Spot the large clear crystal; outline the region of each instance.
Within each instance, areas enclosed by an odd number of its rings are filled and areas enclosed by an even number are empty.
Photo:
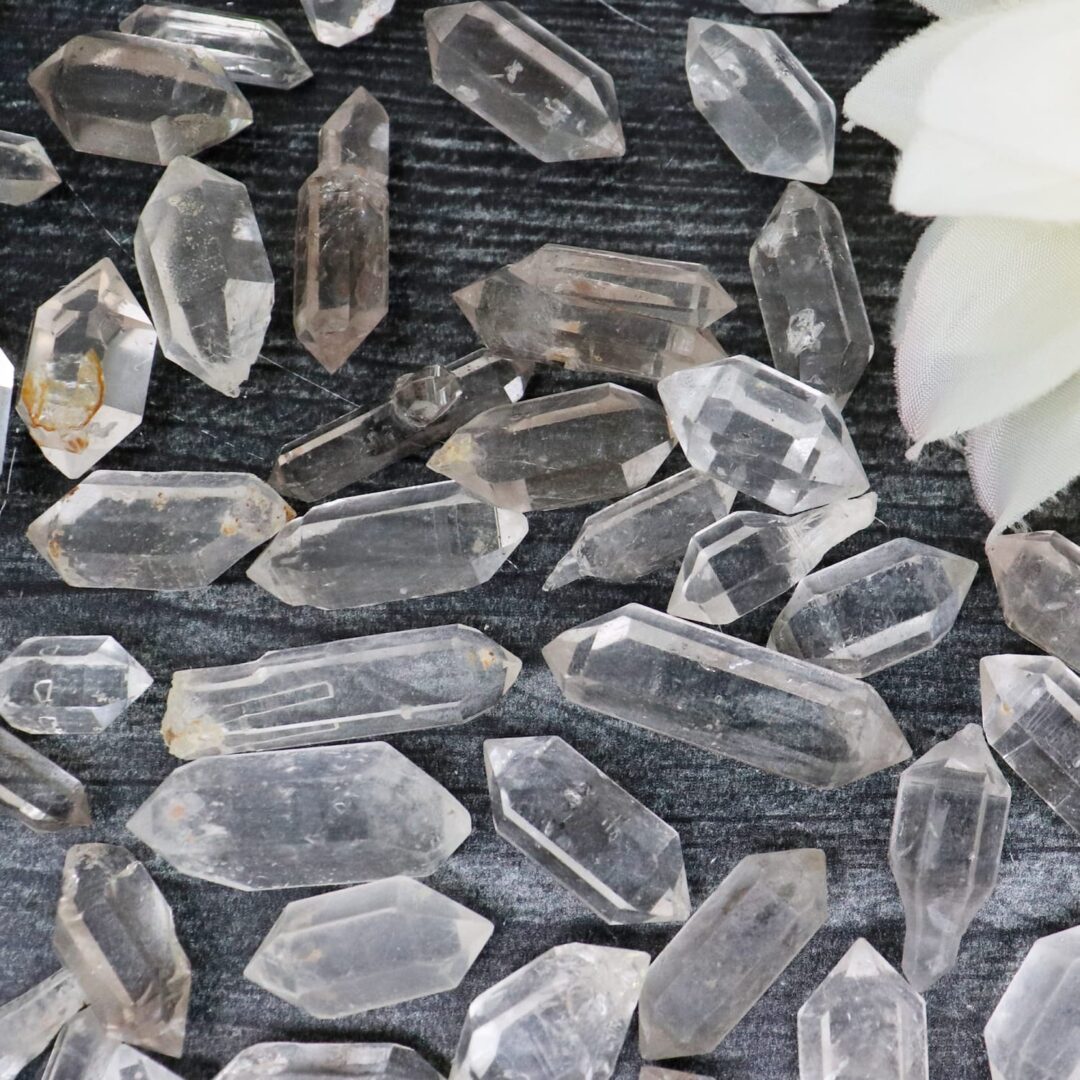
[[[0,348],[0,467],[7,461],[7,442],[12,398],[14,394],[14,367],[4,351]]]
[[[48,832],[89,825],[91,821],[89,806],[83,785],[78,780],[5,729],[0,726],[0,814],[13,817],[37,832]]]
[[[70,479],[83,475],[141,424],[157,339],[153,325],[110,259],[104,259],[89,269],[38,308],[30,334],[17,411],[46,458]]]
[[[542,161],[551,162],[623,156],[626,149],[611,75],[506,1],[480,1],[430,8],[424,17],[434,83]]]
[[[255,890],[354,883],[399,875],[422,877],[431,873],[457,849],[471,831],[470,815],[460,803],[436,781],[385,742],[202,758],[175,769],[129,820],[128,829],[184,874],[240,889]]]
[[[740,861],[657,957],[646,975],[639,1008],[640,1052],[645,1059],[661,1059],[711,1053],[782,973],[823,924],[827,914],[826,863],[824,853],[816,848],[750,855]]]
[[[376,97],[360,86],[353,91],[321,127],[319,138],[319,159],[322,166],[354,166],[365,170],[374,181],[387,182],[389,171],[390,122],[387,113]]]
[[[300,0],[313,33],[317,40],[326,45],[340,47],[372,32],[380,20],[392,11],[396,0]]]
[[[61,969],[19,996],[0,1005],[0,1080],[14,1080],[26,1066],[44,1051],[63,1026],[80,1011],[84,1002],[83,994],[74,976],[65,969]]]
[[[0,205],[21,206],[33,202],[57,186],[62,182],[49,157],[39,141],[35,138],[8,131],[0,130]]]
[[[955,966],[962,936],[996,884],[1011,795],[1010,788],[995,763],[979,726],[970,723],[952,738],[939,743],[901,774],[890,844],[890,863],[907,917],[902,970],[914,988],[922,993]]]
[[[441,1075],[412,1049],[390,1043],[343,1043],[278,1042],[257,1044],[241,1052],[218,1075],[217,1080],[268,1080],[273,1077],[282,1080],[337,1080],[341,1078],[362,1078],[366,1080],[442,1080]]]
[[[179,1080],[175,1073],[154,1061],[146,1055],[110,1036],[101,1025],[91,1009],[84,1009],[65,1026],[58,1038],[42,1076],[42,1080]]]
[[[836,788],[908,758],[911,750],[887,707],[874,690],[862,682],[633,603],[562,633],[543,649],[544,657],[564,694],[577,704],[814,787]]]

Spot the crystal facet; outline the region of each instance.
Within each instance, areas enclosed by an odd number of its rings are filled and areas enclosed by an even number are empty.
[[[313,35],[323,44],[340,47],[372,32],[380,20],[392,11],[396,0],[300,0],[307,16]]]
[[[750,855],[739,862],[651,964],[642,990],[639,1014],[640,1052],[645,1059],[661,1059],[709,1053],[717,1047],[788,966],[826,920],[827,911],[826,864],[824,853],[816,848]]]
[[[179,156],[193,155],[222,142],[249,126],[253,120],[250,105],[216,59],[202,50],[188,45],[108,31],[98,31],[72,38],[30,74],[29,82],[39,101],[68,142],[79,151],[164,166]]]
[[[172,911],[143,865],[123,847],[96,843],[72,846],[66,856],[53,944],[64,965],[74,973],[91,1008],[109,1036],[175,1057],[182,1054],[191,984],[191,967],[175,933]]]
[[[134,243],[137,267],[165,356],[221,393],[235,397],[259,354],[270,320],[274,297],[274,279],[248,194],[242,183],[185,156],[169,165],[140,215]]]
[[[363,169],[373,179],[386,183],[389,173],[390,122],[387,113],[377,98],[361,86],[353,91],[321,127],[319,139],[319,161],[324,166],[348,165]]]
[[[49,157],[37,138],[0,130],[0,205],[21,206],[33,202],[57,186],[62,182]]]
[[[14,394],[14,367],[4,351],[0,348],[0,467],[7,461],[6,451],[12,398]]]
[[[109,258],[90,268],[37,309],[30,336],[17,411],[46,458],[70,479],[80,477],[141,424],[157,339],[153,325]]]
[[[869,484],[843,420],[830,397],[746,356],[736,356],[702,368],[672,374],[661,381],[658,388],[675,433],[691,465],[718,478],[776,510],[789,514],[849,498],[866,492]]]
[[[422,877],[431,873],[456,850],[472,830],[468,812],[447,790],[388,744],[372,743],[203,758],[175,769],[128,822],[128,829],[184,874],[240,889],[254,890],[354,883],[399,875]]]
[[[84,1002],[83,994],[74,976],[65,969],[61,969],[16,998],[0,1004],[0,1080],[15,1080],[23,1068],[43,1052],[62,1027],[78,1013]]]
[[[287,504],[264,482],[246,473],[135,472],[100,470],[90,475],[31,524],[26,532],[31,542],[67,584],[79,587],[172,590],[199,588],[210,584],[243,556],[276,534],[293,514]]]
[[[420,882],[407,877],[395,877],[292,902],[286,906],[246,968],[244,977],[313,1016],[325,1019],[341,1018],[455,989],[472,966],[495,929],[493,923]]]
[[[922,993],[955,966],[962,935],[995,886],[1012,792],[989,752],[981,728],[971,723],[950,739],[940,742],[901,774],[890,844],[890,863],[905,911],[906,927],[902,968],[912,986]]]
[[[85,1009],[68,1022],[60,1034],[42,1076],[42,1080],[179,1080],[175,1073],[154,1061],[146,1055],[108,1035],[90,1009]]]
[[[0,726],[0,814],[11,816],[37,832],[48,832],[88,825],[92,821],[84,787],[78,780],[5,729]]]
[[[633,603],[562,633],[543,649],[544,657],[564,694],[576,704],[814,787],[836,788],[909,758],[911,750],[887,707],[874,690],[862,682]]]
[[[650,960],[646,952],[573,943],[551,948],[477,997],[469,1007],[449,1080],[509,1080],[514,1077],[608,1080],[613,1074]]]
[[[362,1078],[366,1080],[444,1080],[439,1073],[410,1048],[390,1043],[290,1043],[279,1042],[257,1044],[241,1052],[218,1075],[217,1080],[267,1080],[272,1077],[281,1080],[336,1080],[340,1078]]]
[[[508,2],[479,0],[429,9],[424,17],[434,83],[543,162],[552,162],[623,156],[625,145],[614,86],[609,74]]]
[[[780,38],[770,30],[691,17],[688,29],[686,71],[695,106],[749,172],[815,183],[826,183],[833,174],[836,111],[834,103]]]
[[[744,6],[753,13],[765,15],[782,14],[822,14],[830,12],[847,3],[849,0],[741,0]]]

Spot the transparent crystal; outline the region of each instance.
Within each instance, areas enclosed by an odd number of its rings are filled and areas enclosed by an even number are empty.
[[[744,857],[732,870],[656,958],[646,975],[639,1008],[639,1033],[642,1058],[659,1059],[711,1053],[777,979],[827,919],[826,863],[824,853],[817,849],[798,849]]]
[[[524,515],[491,506],[450,482],[381,491],[321,504],[288,525],[249,567],[248,577],[283,602],[332,610],[360,607],[469,589],[490,579],[517,548],[529,529]]]
[[[496,831],[612,925],[684,921],[690,915],[690,902],[679,834],[558,736],[538,736],[485,741],[485,763]]]
[[[695,106],[749,172],[823,184],[832,177],[835,142],[836,105],[774,31],[692,17],[689,22],[685,68]]]
[[[322,166],[348,165],[364,169],[374,181],[386,183],[389,172],[390,123],[387,113],[377,98],[360,85],[344,101],[322,126],[319,138],[319,159]]]
[[[614,85],[609,74],[511,4],[494,0],[430,8],[424,16],[433,80],[442,89],[543,162],[552,162],[624,156],[625,145]]]
[[[163,166],[180,156],[194,155],[237,134],[252,124],[252,108],[216,59],[201,50],[188,45],[108,31],[98,31],[74,37],[30,73],[29,83],[41,104],[67,141],[78,151]]]
[[[608,1080],[613,1074],[649,963],[648,953],[617,948],[571,943],[552,948],[484,992],[470,1004],[449,1080],[508,1080],[512,1077],[587,1077],[591,1080]]]
[[[265,1080],[276,1077],[286,1080],[330,1080],[334,1078],[370,1078],[374,1080],[442,1080],[441,1075],[410,1048],[390,1043],[342,1043],[277,1042],[257,1044],[242,1051],[218,1075],[217,1080]]]
[[[102,259],[38,308],[31,331],[16,411],[46,458],[70,479],[83,475],[141,424],[157,339],[153,325],[110,259]]]
[[[175,1073],[154,1061],[146,1055],[108,1035],[90,1009],[85,1009],[66,1024],[59,1036],[42,1075],[42,1080],[179,1080]]]
[[[0,130],[0,204],[12,206],[23,206],[37,200],[62,182],[47,153],[36,138],[7,131]]]
[[[495,706],[512,686],[521,669],[521,661],[479,631],[463,625],[447,625],[341,640],[324,644],[269,652],[250,663],[181,671],[174,673],[161,730],[167,746],[176,757],[192,758],[215,754],[297,747],[464,723]]]
[[[564,694],[576,704],[814,787],[836,788],[908,758],[911,750],[882,699],[865,683],[633,603],[562,633],[544,648],[543,655]]]
[[[842,220],[834,204],[800,182],[790,182],[751,249],[750,267],[774,363],[779,370],[831,396],[842,409],[873,355],[874,342]]]
[[[858,939],[798,1011],[800,1080],[927,1080],[929,1074],[925,1002],[865,939]]]
[[[713,475],[776,510],[788,514],[847,499],[866,492],[869,484],[843,420],[830,397],[746,356],[736,356],[708,366],[667,376],[657,387],[675,433],[692,467]]]
[[[733,513],[693,535],[667,607],[669,614],[715,625],[726,625],[784,593],[811,571],[832,547],[874,522],[878,498],[872,491],[861,496],[791,516],[745,511]]]
[[[354,883],[399,875],[428,876],[456,850],[472,830],[468,812],[448,791],[392,747],[380,741],[360,744],[201,758],[175,769],[129,820],[127,828],[182,873],[243,890],[256,890]]]
[[[14,1080],[26,1066],[45,1050],[61,1028],[81,1009],[84,1002],[82,992],[72,974],[65,969],[61,969],[19,996],[0,1005],[0,1080]]]
[[[752,12],[758,14],[770,15],[775,14],[824,14],[832,11],[848,2],[848,0],[741,0],[744,6]]]
[[[655,1066],[643,1066],[640,1071],[638,1080],[711,1080],[701,1074],[691,1073],[679,1070],[667,1069]]]
[[[210,584],[238,560],[276,534],[293,515],[287,504],[264,482],[249,474],[202,472],[136,472],[100,470],[90,475],[28,526],[27,537],[67,584],[79,587],[172,590],[199,588]]]
[[[389,403],[391,412],[398,423],[408,429],[423,430],[450,412],[462,399],[463,391],[461,380],[448,368],[438,365],[430,365],[398,378],[392,387]]]
[[[179,158],[168,167],[140,215],[134,243],[137,267],[165,356],[221,393],[236,397],[262,347],[274,301],[274,279],[248,194],[242,183],[189,158]]]
[[[372,32],[380,20],[392,11],[396,0],[300,0],[313,33],[317,40],[326,45],[340,47]]]
[[[182,1054],[191,984],[191,966],[176,936],[171,909],[144,866],[124,847],[94,843],[71,846],[66,856],[53,940],[60,961],[75,975],[91,1009],[109,1036],[177,1058]]]
[[[5,729],[0,726],[0,814],[12,817],[38,832],[49,832],[91,824],[90,810],[83,785],[75,778]]]
[[[286,906],[244,971],[246,978],[311,1015],[323,1019],[341,1018],[455,989],[472,966],[495,929],[493,923],[420,882],[407,877],[395,877],[292,902]]]
[[[953,737],[937,744],[901,774],[890,844],[890,863],[905,911],[906,927],[902,970],[913,987],[922,993],[955,966],[962,936],[995,886],[1012,791],[992,758],[979,725],[969,724]]]
[[[12,398],[14,394],[14,367],[4,351],[0,348],[0,467],[7,461],[6,449]]]

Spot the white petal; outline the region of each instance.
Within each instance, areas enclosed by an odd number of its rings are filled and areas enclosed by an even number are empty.
[[[993,12],[1027,3],[1033,2],[1033,0],[915,0],[918,4],[933,14],[943,18],[958,18]]]

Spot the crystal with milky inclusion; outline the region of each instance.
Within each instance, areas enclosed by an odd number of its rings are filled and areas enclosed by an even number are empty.
[[[11,404],[14,391],[14,367],[4,351],[0,348],[0,467],[6,462],[7,458],[6,454]]]
[[[284,909],[244,971],[246,978],[309,1014],[322,1019],[341,1018],[455,989],[466,975],[493,932],[495,924],[418,881],[405,877],[395,877],[291,902]]]
[[[862,682],[633,603],[562,633],[543,649],[544,657],[564,694],[576,704],[814,787],[836,788],[906,759],[912,752],[889,710],[874,690]]]
[[[396,0],[300,0],[313,34],[323,44],[340,47],[372,32],[380,20],[392,11]]]
[[[432,873],[456,850],[472,830],[468,812],[448,791],[387,743],[371,743],[202,758],[174,770],[128,822],[128,829],[184,874],[245,890],[255,890],[355,883],[399,875],[422,877]]]
[[[248,194],[242,183],[187,157],[175,160],[165,172],[140,215],[134,241],[136,263],[165,356],[221,393],[235,397],[259,354],[270,320],[274,297],[274,279]]]
[[[850,498],[865,492],[869,485],[847,429],[831,398],[747,356],[736,356],[702,368],[672,374],[661,381],[658,389],[675,433],[691,465],[722,480],[781,513],[789,514]]]
[[[230,666],[178,671],[174,674],[161,729],[166,743],[176,757],[192,758],[215,754],[304,746],[463,723],[494,707],[512,686],[521,669],[521,661],[479,631],[466,626],[448,625],[368,636],[267,653],[252,662]]]
[[[662,408],[637,392],[609,383],[569,391],[493,408],[458,429],[427,463],[432,470],[459,482],[463,487],[495,505],[521,512],[566,508],[603,499],[619,498],[644,486],[668,457],[673,444]]]
[[[834,204],[799,181],[789,184],[750,251],[750,267],[775,367],[832,397],[842,409],[874,353],[874,342],[842,220]]]
[[[433,80],[438,86],[542,161],[552,162],[624,156],[625,144],[614,86],[609,74],[511,4],[504,2],[471,2],[431,8],[424,15]]]
[[[553,569],[543,586],[545,590],[555,589],[582,578],[591,577],[622,583],[632,582],[675,561],[683,552],[690,537],[728,512],[735,496],[734,490],[716,479],[692,470],[684,471],[632,494],[589,516],[585,521],[572,547]]]
[[[905,911],[906,927],[902,968],[912,986],[922,993],[955,966],[962,935],[995,886],[1012,792],[989,751],[980,728],[970,723],[953,737],[938,744],[901,773],[890,844],[890,863]]]
[[[175,1073],[154,1061],[146,1055],[108,1035],[90,1009],[85,1009],[67,1023],[59,1036],[42,1075],[42,1080],[179,1080]]]
[[[638,1080],[711,1080],[701,1074],[691,1073],[679,1070],[666,1069],[654,1066],[644,1066],[640,1069]]]
[[[785,592],[811,571],[831,548],[873,522],[877,507],[877,495],[868,493],[859,497],[790,516],[744,511],[733,513],[692,536],[667,608],[671,615],[724,626]]]
[[[16,998],[0,1004],[0,1080],[14,1080],[21,1070],[43,1052],[64,1024],[78,1013],[84,1002],[83,994],[72,974],[65,969],[61,969]]]
[[[157,339],[153,325],[109,258],[91,267],[38,308],[30,335],[17,411],[45,457],[70,479],[83,475],[141,424]]]
[[[778,14],[820,14],[827,13],[847,3],[849,0],[741,0],[744,6],[754,13],[767,15]]]
[[[242,16],[212,9],[182,4],[149,3],[140,7],[120,23],[120,30],[125,33],[199,47],[218,61],[235,82],[288,91],[312,77],[312,71],[278,24],[269,19]]]
[[[23,206],[37,200],[62,182],[49,157],[39,141],[35,138],[12,132],[0,130],[0,204],[12,206]]]
[[[613,1074],[649,963],[648,953],[571,942],[548,950],[477,997],[469,1007],[449,1080],[508,1080],[512,1077],[588,1078],[592,1080],[608,1080]]]
[[[361,607],[468,589],[488,581],[512,554],[528,532],[527,518],[513,511],[498,508],[470,494],[456,483],[445,482],[371,493],[321,504],[285,527],[249,568],[248,577],[283,602],[332,610]]]
[[[30,524],[26,536],[68,585],[87,588],[124,588],[154,590],[180,590],[206,587],[237,561],[276,534],[293,515],[287,504],[266,483],[246,473],[184,472],[136,472],[101,470],[93,473]]]
[[[202,50],[191,46],[109,31],[98,31],[72,38],[29,75],[29,83],[44,108],[74,150],[163,166],[180,156],[194,155],[231,137],[252,124],[252,108],[216,59]]]
[[[89,806],[83,785],[78,780],[5,729],[0,726],[0,814],[11,816],[37,832],[48,832],[89,825],[91,821]]]
[[[390,1043],[320,1043],[277,1042],[257,1044],[241,1052],[218,1074],[217,1080],[265,1080],[276,1077],[282,1080],[330,1080],[334,1078],[361,1078],[373,1080],[442,1080],[441,1075],[412,1049]]]
[[[654,961],[645,979],[639,1010],[640,1055],[647,1059],[661,1059],[709,1053],[716,1048],[789,965],[827,919],[826,862],[824,853],[817,849],[799,849],[746,856],[731,871]]]
[[[176,936],[171,909],[144,866],[124,847],[95,843],[72,846],[66,855],[53,944],[64,965],[74,973],[89,1005],[109,1036],[177,1058],[182,1054],[191,984],[191,966]]]
[[[833,176],[836,109],[831,99],[779,37],[771,30],[692,17],[689,21],[686,57],[686,72],[695,106],[749,172],[823,184]]]

